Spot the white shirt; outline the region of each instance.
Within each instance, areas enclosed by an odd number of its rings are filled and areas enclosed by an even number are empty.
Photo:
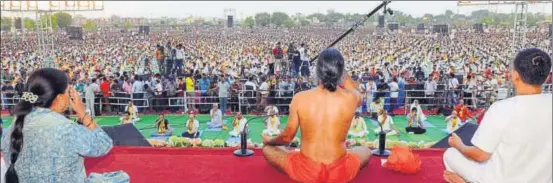
[[[387,116],[386,122],[382,125],[382,129],[385,131],[391,130],[391,125],[394,124],[393,120],[391,116]],[[379,115],[378,118],[378,122],[381,123],[384,119],[383,120],[384,116],[383,115]],[[379,129],[380,129],[380,127],[376,127]]]
[[[458,82],[457,78],[451,78],[450,80],[449,78],[448,85],[450,89],[456,89],[459,84],[459,80]]]
[[[95,83],[92,83],[88,85],[85,90],[85,98],[88,99],[94,99],[95,95],[95,92],[99,92],[100,90],[99,85]]]
[[[268,83],[267,82],[263,82],[259,88],[259,90],[265,90],[260,92],[263,94],[267,94],[269,93],[268,89],[269,89]]]
[[[199,121],[195,119],[194,118],[193,125],[193,129],[192,127],[193,131],[192,129],[193,132],[198,132],[199,126]],[[190,120],[186,120],[185,129],[186,133],[188,131],[188,127],[190,122]]]
[[[478,182],[482,182],[543,183],[552,182],[552,156],[553,152],[552,147],[553,140],[552,129],[553,114],[552,113],[553,105],[551,93],[534,95],[518,96],[502,100],[494,103],[485,114],[483,119],[479,127],[471,141],[475,146],[486,152],[491,153],[491,157],[485,164],[481,166]]]
[[[300,52],[300,60],[305,61],[309,61],[309,59],[307,53],[305,53],[305,48],[301,47],[298,51]]]
[[[7,171],[7,169],[6,165],[4,161],[4,160],[3,156],[0,160],[0,173],[1,179],[0,177],[1,183],[5,183],[5,175]]]
[[[184,59],[185,55],[184,50],[182,49],[176,49],[176,59]]]
[[[390,95],[391,98],[397,98],[398,96],[398,92],[397,92],[399,88],[399,86],[397,82],[391,82],[390,84],[389,82],[390,92],[391,92]]]

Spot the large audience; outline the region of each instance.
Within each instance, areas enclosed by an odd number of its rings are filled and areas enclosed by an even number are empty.
[[[17,101],[13,100],[22,94],[23,84],[32,71],[42,67],[56,67],[67,73],[73,85],[86,101],[95,101],[97,107],[88,107],[92,115],[124,111],[130,96],[140,112],[181,111],[197,110],[201,112],[208,111],[213,103],[219,103],[222,111],[255,111],[269,105],[277,105],[284,113],[294,93],[318,86],[313,73],[314,66],[309,60],[336,38],[343,33],[343,29],[319,27],[283,29],[263,28],[228,28],[194,26],[181,30],[153,28],[149,34],[132,34],[128,32],[101,31],[86,33],[83,40],[70,40],[63,32],[53,32],[46,35],[47,45],[41,44],[34,33],[15,35],[6,34],[2,36],[2,82],[3,108],[10,110]],[[398,99],[406,95],[430,107],[453,106],[463,99],[470,106],[475,108],[482,104],[488,104],[497,98],[500,89],[508,87],[508,62],[516,53],[511,44],[511,33],[499,29],[484,33],[476,33],[467,29],[459,29],[448,35],[412,33],[395,33],[385,36],[374,36],[374,29],[360,28],[334,46],[344,54],[347,70],[352,77],[364,85],[360,88],[371,100],[389,98],[384,102],[388,109],[397,108],[399,103],[411,102]],[[545,50],[552,49],[546,35],[535,29],[527,33],[527,47],[536,47]]]

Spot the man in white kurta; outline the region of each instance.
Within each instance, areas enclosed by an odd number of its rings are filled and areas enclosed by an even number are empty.
[[[452,114],[445,119],[446,125],[446,129],[442,130],[446,133],[449,134],[457,130],[461,125],[461,120],[458,116],[456,111],[452,111]]]
[[[234,120],[232,124],[233,126],[232,132],[231,130],[229,133],[229,135],[233,137],[237,137],[241,134],[239,133],[244,130],[245,126],[247,121],[239,111],[236,115]]]
[[[382,127],[382,129],[386,134],[387,135],[399,135],[400,133],[400,132],[395,125],[391,116],[388,115],[386,110],[380,109],[378,112],[379,115],[377,121],[378,119],[378,124],[379,122]],[[379,134],[381,132],[381,128],[379,127],[378,127],[374,130],[375,134]]]
[[[356,112],[356,114],[352,121],[348,135],[355,137],[364,137],[369,134],[368,133],[368,132],[365,121],[363,117],[360,117],[360,113],[358,112]]]
[[[447,149],[443,156],[446,171],[443,176],[448,182],[493,182],[502,183],[506,182],[519,183],[551,183],[553,179],[553,166],[552,162],[553,146],[552,126],[553,116],[553,94],[542,94],[542,86],[551,68],[551,60],[547,53],[535,48],[531,48],[520,51],[512,63],[511,80],[516,90],[516,96],[496,102],[491,106],[485,114],[480,125],[471,140],[472,146],[466,146],[457,135],[453,134],[448,141],[451,148]]]
[[[270,116],[265,119],[266,129],[262,132],[264,135],[273,136],[279,135],[281,131],[280,130],[280,120],[278,116],[276,115],[275,114],[274,110],[271,110]]]

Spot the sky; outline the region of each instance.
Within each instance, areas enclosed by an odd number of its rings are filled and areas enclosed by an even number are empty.
[[[109,17],[113,15],[124,17],[149,17],[153,18],[168,17],[182,18],[191,16],[200,17],[216,17],[221,18],[225,17],[225,9],[234,9],[235,13],[236,19],[242,19],[248,16],[252,16],[260,12],[271,12],[280,11],[290,14],[300,13],[305,14],[310,14],[319,12],[324,14],[329,9],[333,9],[337,12],[346,13],[357,13],[366,14],[379,4],[382,1],[104,1],[104,11],[98,12],[93,12],[77,13],[89,18]],[[493,12],[510,13],[514,12],[514,5],[474,6],[469,6],[457,7],[457,1],[393,1],[388,7],[394,10],[398,10],[418,17],[424,15],[425,13],[438,14],[442,13],[449,9],[456,13],[464,14],[468,14],[472,11],[482,9],[487,9]],[[544,12],[549,14],[553,11],[552,2],[548,4],[532,5],[529,6],[529,12]],[[39,2],[40,7],[48,7],[48,2]]]

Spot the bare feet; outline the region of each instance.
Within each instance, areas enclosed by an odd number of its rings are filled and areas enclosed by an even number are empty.
[[[445,170],[443,176],[444,180],[449,183],[466,183],[465,180],[456,174],[452,172]]]

